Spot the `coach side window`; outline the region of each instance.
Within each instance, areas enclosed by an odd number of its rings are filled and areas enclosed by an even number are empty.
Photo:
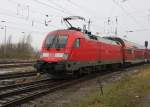
[[[74,48],[76,48],[80,47],[80,39],[76,39],[73,45]]]
[[[128,54],[132,54],[134,52],[130,49],[127,50]]]

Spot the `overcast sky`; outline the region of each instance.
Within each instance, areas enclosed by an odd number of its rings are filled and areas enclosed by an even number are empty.
[[[117,26],[116,21],[116,16],[118,19],[118,36],[124,38],[127,34],[126,39],[140,44],[144,44],[145,39],[146,40],[150,41],[150,0],[0,0],[0,43],[4,43],[4,31],[3,27],[6,26],[7,30],[7,39],[11,34],[13,42],[17,42],[24,36],[31,34],[32,38],[32,44],[35,48],[39,49],[43,40],[47,33],[53,30],[66,28],[67,27],[63,24],[61,22],[62,17],[73,16],[81,16],[91,20],[91,31],[94,33],[98,32],[99,36],[110,35],[114,35],[115,27]],[[110,17],[110,21],[108,25],[108,17]],[[45,20],[48,24],[48,26],[45,26]]]

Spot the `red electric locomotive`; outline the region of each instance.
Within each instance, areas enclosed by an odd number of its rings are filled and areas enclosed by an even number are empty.
[[[64,18],[64,21],[68,23],[70,26],[70,28],[63,30],[57,30],[49,33],[44,41],[42,46],[40,60],[39,58],[36,64],[35,63],[35,68],[39,71],[46,72],[53,75],[56,75],[71,74],[71,75],[83,73],[88,73],[94,69],[100,70],[108,66],[114,65],[119,66],[123,64],[128,63],[143,62],[145,57],[144,58],[145,54],[144,55],[145,50],[142,46],[142,48],[136,45],[134,45],[127,41],[117,37],[106,37],[104,38],[93,35],[85,29],[82,30],[79,28],[72,27],[68,20],[76,19],[80,19],[84,20],[83,18],[79,17],[67,17],[69,18]]]

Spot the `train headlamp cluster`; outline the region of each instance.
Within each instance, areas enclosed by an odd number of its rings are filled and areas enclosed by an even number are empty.
[[[66,60],[68,58],[68,54],[64,53],[41,53],[40,58],[62,58]]]
[[[41,53],[40,55],[40,59],[41,58],[49,57],[49,53]]]

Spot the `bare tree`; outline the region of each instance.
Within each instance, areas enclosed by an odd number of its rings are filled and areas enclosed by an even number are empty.
[[[21,40],[17,43],[12,43],[12,37],[11,35],[8,37],[7,44],[3,45],[5,44],[0,45],[0,58],[6,58],[10,59],[8,58],[17,59],[30,59],[37,58],[39,56],[38,51],[35,51],[31,44],[32,40],[30,33],[27,37],[25,36],[23,36]],[[4,56],[3,51],[5,47],[6,49],[6,53]]]

